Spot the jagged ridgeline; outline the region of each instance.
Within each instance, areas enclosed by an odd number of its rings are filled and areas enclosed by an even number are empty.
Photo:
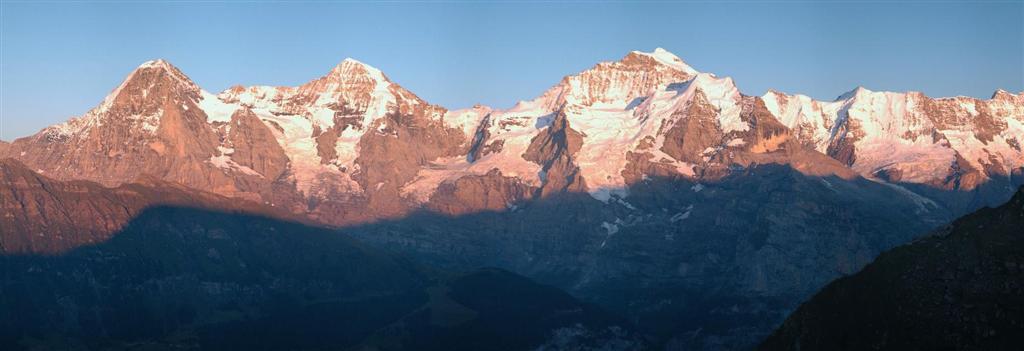
[[[139,65],[100,105],[85,114],[0,148],[0,157],[12,157],[54,179],[87,179],[112,187],[146,175],[219,194],[272,204],[335,226],[398,217],[422,208],[450,214],[503,209],[512,203],[565,191],[586,192],[604,203],[628,196],[627,188],[649,177],[681,178],[695,182],[718,180],[739,168],[766,163],[786,164],[811,175],[861,176],[903,187],[961,212],[1006,200],[1006,187],[1021,182],[1024,96],[999,90],[988,100],[969,98],[929,98],[920,93],[873,92],[860,87],[829,102],[771,91],[763,96],[743,95],[731,79],[697,71],[669,52],[659,49],[652,52],[631,52],[619,61],[602,63],[564,79],[537,98],[504,110],[481,106],[456,111],[430,104],[391,80],[378,69],[348,58],[321,77],[296,87],[237,86],[215,95],[202,89],[177,68],[162,59]]]

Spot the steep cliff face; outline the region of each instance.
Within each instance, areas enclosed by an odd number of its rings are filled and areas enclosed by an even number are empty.
[[[581,133],[572,129],[565,113],[560,111],[555,113],[550,125],[534,137],[522,157],[541,166],[540,175],[542,185],[538,196],[542,197],[565,192],[581,192],[587,189],[585,182],[575,161],[575,157],[581,150],[584,137]]]
[[[287,170],[288,158],[284,151],[276,141],[271,130],[249,109],[240,109],[233,114],[230,122],[227,126],[228,130],[226,144],[231,151],[229,155],[231,160],[241,166],[252,170],[267,179],[279,179]]]
[[[1024,342],[1024,219],[1024,187],[1009,202],[997,208],[985,208],[958,220],[934,234],[884,253],[858,273],[838,279],[827,286],[793,313],[760,347],[765,350],[916,349],[1014,349]]]

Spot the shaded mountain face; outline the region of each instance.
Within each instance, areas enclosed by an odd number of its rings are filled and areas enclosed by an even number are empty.
[[[445,283],[427,289],[428,302],[396,323],[374,334],[359,348],[387,350],[630,350],[650,349],[650,345],[629,327],[625,320],[611,315],[589,304],[582,303],[564,292],[549,286],[540,285],[522,277],[500,269],[487,268],[449,278]]]
[[[422,269],[407,260],[366,247],[344,235],[329,230],[257,216],[175,207],[155,207],[142,211],[109,240],[54,256],[0,255],[0,342],[6,350],[37,349],[257,350],[354,349],[402,350],[406,349],[473,350],[533,349],[545,345],[619,345],[621,350],[643,349],[644,343],[626,322],[551,287],[539,285],[512,273],[496,269],[478,270],[466,274],[450,275]]]
[[[55,256],[11,255],[1,256],[3,270],[2,342],[6,347],[72,349],[128,348],[136,344],[159,349],[209,347],[257,341],[259,319],[272,314],[296,313],[322,302],[322,314],[309,313],[310,321],[350,320],[349,328],[339,328],[337,336],[326,343],[354,342],[391,318],[396,318],[423,299],[411,293],[426,280],[415,268],[392,257],[363,248],[351,239],[315,228],[258,217],[173,207],[154,207],[141,212],[110,240]],[[275,342],[299,341],[298,329],[283,331]],[[367,317],[344,316],[355,311]],[[289,315],[292,322],[298,322],[297,315]]]
[[[884,253],[858,273],[837,280],[827,286],[793,313],[777,331],[760,346],[766,350],[955,349],[1006,350],[1019,348],[1024,342],[1024,187],[1009,202],[996,208],[986,208],[961,218],[934,234]]]
[[[659,347],[671,349],[740,349],[755,346],[798,304],[840,274],[852,274],[886,248],[901,244],[941,224],[939,217],[929,217],[929,204],[893,196],[891,187],[862,179],[851,181],[836,177],[811,177],[786,166],[764,165],[750,168],[714,183],[697,183],[668,179],[651,178],[628,189],[631,195],[624,201],[606,204],[585,193],[564,193],[539,200],[515,203],[510,210],[469,214],[453,217],[424,210],[401,219],[339,229],[381,248],[405,253],[432,265],[454,269],[491,265],[506,268],[560,288],[626,316],[653,335]]]

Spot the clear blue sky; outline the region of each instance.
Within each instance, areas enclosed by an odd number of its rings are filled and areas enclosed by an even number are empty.
[[[699,70],[733,77],[744,94],[759,95],[769,88],[830,100],[859,85],[875,90],[919,90],[930,96],[964,95],[988,98],[996,88],[1024,91],[1024,5],[1020,2],[954,3],[947,2],[834,2],[826,4],[798,1],[708,3],[607,2],[603,3],[395,3],[373,4],[296,2],[149,3],[145,4],[69,2],[4,2],[0,4],[0,139],[11,140],[94,108],[139,63],[154,58],[167,58],[208,91],[217,92],[236,84],[296,85],[321,76],[346,57],[352,57],[382,69],[393,80],[431,102],[455,109],[481,103],[504,109],[518,100],[534,98],[565,75],[584,70],[597,62],[618,59],[631,50],[669,49]]]

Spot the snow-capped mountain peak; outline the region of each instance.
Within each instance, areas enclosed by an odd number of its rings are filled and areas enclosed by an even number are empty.
[[[646,56],[654,59],[659,63],[663,65],[691,75],[695,75],[699,72],[687,64],[680,58],[676,55],[660,47],[651,52],[632,51],[631,54]]]
[[[688,81],[699,73],[687,65],[675,55],[663,49],[648,53],[636,51],[631,52],[620,60],[612,62],[602,62],[589,69],[574,75],[567,76],[533,103],[551,107],[560,106],[564,104],[586,106],[625,106],[638,103],[637,99],[651,94],[656,90],[670,84]]]
[[[137,67],[140,68],[163,68],[167,69],[173,66],[169,62],[164,59],[156,59],[154,60],[145,61]]]
[[[157,72],[156,75],[164,75],[175,80],[189,90],[199,90],[199,87],[187,76],[178,68],[163,58],[144,62],[137,67],[126,79],[126,81],[132,79],[141,73],[150,71]]]
[[[835,101],[849,100],[861,96],[874,92],[862,86],[857,86],[857,87],[847,92],[842,94],[835,99]]]
[[[108,94],[100,104],[83,115],[44,129],[45,134],[50,138],[64,138],[74,134],[83,135],[94,127],[112,123],[119,125],[125,123],[150,134],[156,131],[165,110],[169,105],[182,106],[200,101],[201,90],[194,82],[176,67],[164,59],[157,59],[144,62],[127,75],[117,87]]]
[[[992,94],[991,99],[996,100],[1013,100],[1024,101],[1024,91],[1015,94],[1009,91],[1002,89],[998,89]]]
[[[330,75],[335,75],[347,79],[354,79],[362,77],[368,77],[381,84],[384,82],[390,82],[381,70],[352,58],[346,58],[337,65],[331,71]]]

